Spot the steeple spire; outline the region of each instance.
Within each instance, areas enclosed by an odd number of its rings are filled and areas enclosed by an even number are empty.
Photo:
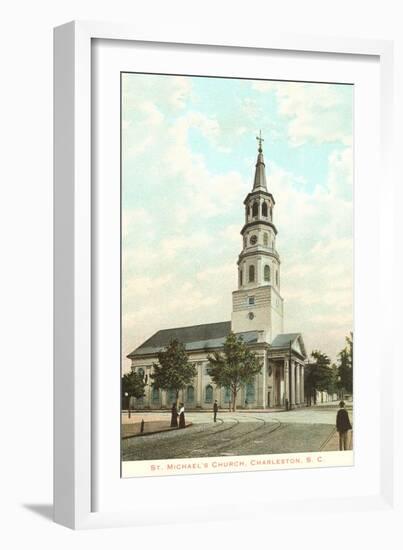
[[[254,183],[253,187],[253,191],[260,190],[267,191],[266,179],[265,170],[265,166],[263,154],[262,143],[264,140],[261,135],[261,131],[260,129],[259,136],[255,138],[257,139],[259,143],[258,150],[258,154],[255,173]]]

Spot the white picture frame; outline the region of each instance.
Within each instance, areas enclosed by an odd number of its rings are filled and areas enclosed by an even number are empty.
[[[321,54],[335,60],[354,55],[375,60],[380,70],[380,148],[382,176],[389,184],[383,188],[382,207],[379,212],[380,259],[386,263],[393,255],[393,240],[389,213],[393,210],[392,143],[392,74],[393,52],[392,44],[386,41],[330,38],[324,37],[273,35],[266,37],[232,37],[229,31],[217,38],[204,29],[200,37],[188,36],[185,28],[171,36],[168,29],[163,37],[126,25],[84,22],[72,22],[55,29],[54,51],[55,119],[55,269],[55,321],[54,352],[55,363],[54,434],[54,489],[55,521],[72,528],[84,528],[168,522],[177,522],[177,517],[160,510],[150,517],[151,502],[131,505],[111,489],[111,506],[99,511],[97,503],[97,486],[105,471],[99,465],[96,454],[101,451],[97,441],[95,413],[98,398],[103,390],[97,379],[94,358],[97,354],[94,338],[97,321],[97,289],[94,283],[95,247],[97,226],[94,214],[99,206],[94,199],[92,149],[94,137],[91,116],[94,110],[92,95],[94,60],[93,49],[96,40],[124,41],[141,44],[158,44],[161,50],[170,43],[200,52],[204,47],[217,50],[240,49],[244,55],[271,51],[308,56]],[[379,438],[379,482],[376,489],[342,497],[325,499],[329,509],[347,506],[349,510],[370,511],[387,509],[393,513],[394,485],[394,448],[393,425],[389,420],[394,416],[393,397],[389,389],[396,360],[394,348],[383,349],[383,376],[379,384]],[[207,506],[207,498],[187,507],[181,517],[183,521],[218,519],[235,519],[249,516],[242,508],[234,504],[231,508]],[[375,308],[383,320],[391,308],[385,288],[394,288],[392,268],[380,271],[381,292],[375,300]],[[147,490],[147,482],[154,490],[169,490],[173,483],[180,484],[187,478],[188,485],[196,481],[181,475],[182,481],[173,476],[168,485],[164,479],[123,480],[131,490]],[[304,504],[304,509],[316,514],[325,500],[319,493]],[[298,512],[298,501],[289,496],[276,509]],[[249,501],[259,503],[260,513],[264,514],[270,502],[255,493]],[[297,470],[280,474],[296,482]],[[248,473],[233,474],[240,486]],[[387,335],[386,323],[380,323],[378,334]],[[205,476],[204,485],[213,483],[211,477]],[[260,473],[255,473],[253,478],[258,482]]]

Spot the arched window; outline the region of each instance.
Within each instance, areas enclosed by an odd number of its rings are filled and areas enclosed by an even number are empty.
[[[250,265],[249,268],[249,282],[254,282],[255,280],[255,269],[254,265]]]
[[[255,387],[253,383],[250,383],[246,385],[246,400],[250,403],[255,401]]]
[[[187,387],[186,398],[187,402],[190,403],[194,402],[194,388],[193,386],[189,386]]]
[[[224,403],[229,403],[231,400],[231,392],[230,387],[225,387],[224,390]]]
[[[277,269],[276,272],[276,285],[279,286],[279,274]]]
[[[263,237],[263,242],[264,246],[268,246],[268,233],[266,232],[264,232]]]
[[[270,218],[272,221],[273,217],[273,210],[271,206],[270,208]]]
[[[268,209],[267,204],[268,203],[264,202],[262,204],[262,215],[263,217],[267,217],[268,215]]]
[[[253,217],[257,217],[258,215],[258,202],[254,202],[252,208],[252,215]]]
[[[269,282],[270,280],[270,269],[269,265],[265,265],[264,268],[264,281]]]
[[[158,388],[154,387],[153,386],[151,397],[153,402],[159,402],[160,397],[159,390]]]
[[[205,402],[207,403],[211,403],[213,400],[213,388],[211,385],[207,385],[205,389]]]
[[[138,375],[143,378],[144,378],[144,370],[143,368],[139,368],[137,371]]]
[[[243,283],[243,268],[241,267],[239,271],[239,280],[241,287]]]
[[[170,405],[176,401],[176,391],[173,389],[169,389],[167,393],[167,395],[168,401]]]

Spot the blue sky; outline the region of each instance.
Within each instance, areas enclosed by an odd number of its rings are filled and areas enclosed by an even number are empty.
[[[124,356],[157,330],[170,327],[229,320],[231,313],[231,293],[236,287],[236,260],[241,248],[241,231],[243,220],[243,199],[252,187],[257,150],[256,134],[262,129],[268,186],[276,201],[274,216],[278,231],[277,245],[282,261],[282,292],[285,302],[285,330],[302,332],[309,351],[319,348],[334,358],[344,344],[344,337],[352,328],[352,132],[353,87],[346,85],[314,84],[194,77],[124,74],[122,80],[123,342]]]

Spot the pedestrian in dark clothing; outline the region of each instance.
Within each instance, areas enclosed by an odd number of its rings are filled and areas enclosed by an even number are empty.
[[[182,403],[180,404],[179,415],[179,428],[185,428],[186,424],[185,423],[185,414],[184,403]]]
[[[178,427],[178,414],[177,410],[176,403],[174,402],[171,409],[171,427]]]
[[[218,421],[217,420],[218,407],[217,400],[215,400],[213,407],[214,418],[214,422]]]
[[[347,410],[344,408],[345,404],[343,400],[339,403],[340,408],[337,414],[336,421],[336,427],[339,434],[339,450],[348,450],[348,431],[352,429],[352,428]]]

